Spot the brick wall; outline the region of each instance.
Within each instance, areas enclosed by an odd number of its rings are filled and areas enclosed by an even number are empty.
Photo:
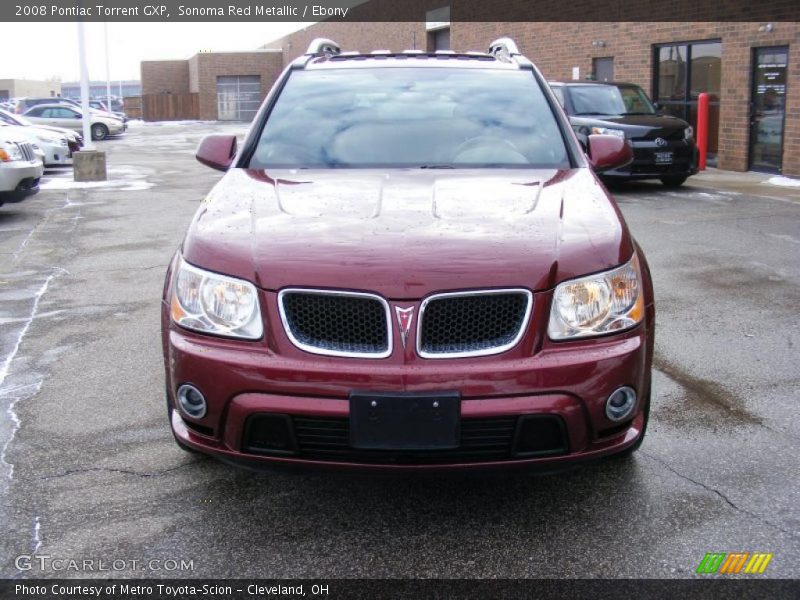
[[[141,61],[141,73],[142,95],[167,93],[182,94],[189,92],[189,75],[188,64],[186,60],[165,60],[161,61]]]
[[[261,81],[261,99],[263,99],[279,75],[283,67],[283,58],[281,52],[267,51],[254,51],[250,52],[208,53],[197,54],[186,62],[191,81],[189,89],[199,94],[199,118],[203,120],[217,120],[217,94],[216,89],[218,76],[259,76]]]
[[[456,22],[451,25],[451,45],[453,49],[485,51],[492,40],[507,35],[515,40],[523,53],[534,61],[546,77],[552,79],[571,79],[573,67],[579,67],[582,78],[592,70],[592,59],[596,57],[614,57],[614,79],[640,84],[649,94],[653,92],[653,44],[719,39],[722,43],[722,63],[718,157],[720,168],[743,171],[748,167],[750,80],[753,47],[789,45],[789,70],[783,156],[783,173],[800,177],[800,22],[778,22],[771,33],[758,31],[760,23],[708,22]],[[344,49],[370,50],[384,48],[397,51],[410,48],[415,38],[419,49],[426,49],[424,23],[327,23],[323,22],[287,36],[271,45],[282,45],[285,64],[302,53],[314,37],[328,37],[340,43]],[[604,41],[606,46],[592,46],[592,41]]]

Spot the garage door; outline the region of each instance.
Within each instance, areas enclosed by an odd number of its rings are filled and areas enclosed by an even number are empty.
[[[260,76],[218,76],[217,82],[218,120],[226,120],[251,121],[260,105]]]

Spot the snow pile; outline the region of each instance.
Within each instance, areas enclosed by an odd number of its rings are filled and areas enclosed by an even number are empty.
[[[52,177],[48,176],[42,179],[40,186],[40,190],[65,190],[101,188],[110,190],[127,191],[142,191],[152,188],[154,184],[146,180],[146,174],[143,169],[129,166],[109,167],[107,181],[89,182],[77,182],[73,180],[73,174],[68,172]]]
[[[775,176],[768,179],[765,183],[778,186],[785,187],[800,187],[800,179],[793,179],[788,177],[780,176]]]

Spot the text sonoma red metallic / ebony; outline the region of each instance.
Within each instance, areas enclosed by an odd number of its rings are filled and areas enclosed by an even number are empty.
[[[180,446],[237,462],[412,469],[553,466],[635,450],[643,439],[648,416],[654,331],[654,301],[647,263],[615,204],[594,173],[620,167],[633,159],[628,142],[615,136],[591,135],[585,155],[547,82],[509,39],[500,39],[485,53],[341,53],[334,41],[315,40],[305,55],[289,66],[268,95],[240,150],[233,136],[209,136],[199,145],[197,159],[226,173],[203,202],[169,268],[164,289],[162,319],[169,419]]]

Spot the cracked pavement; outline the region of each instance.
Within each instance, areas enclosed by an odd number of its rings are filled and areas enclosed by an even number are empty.
[[[800,484],[797,477],[800,452],[800,381],[796,345],[800,340],[800,191],[731,182],[717,172],[692,178],[683,190],[667,190],[653,182],[613,189],[632,230],[646,253],[654,276],[658,312],[652,417],[647,439],[633,459],[604,461],[553,475],[371,476],[334,473],[255,473],[182,452],[174,445],[166,422],[159,331],[159,302],[164,270],[200,200],[220,175],[194,162],[193,151],[202,134],[217,131],[244,133],[243,125],[201,124],[135,125],[126,136],[101,143],[119,184],[104,188],[46,190],[20,204],[0,207],[0,532],[1,577],[110,576],[106,573],[18,571],[15,556],[34,553],[68,559],[193,560],[192,571],[122,570],[113,576],[246,577],[691,577],[706,552],[773,552],[767,575],[794,579],[800,575]]]

